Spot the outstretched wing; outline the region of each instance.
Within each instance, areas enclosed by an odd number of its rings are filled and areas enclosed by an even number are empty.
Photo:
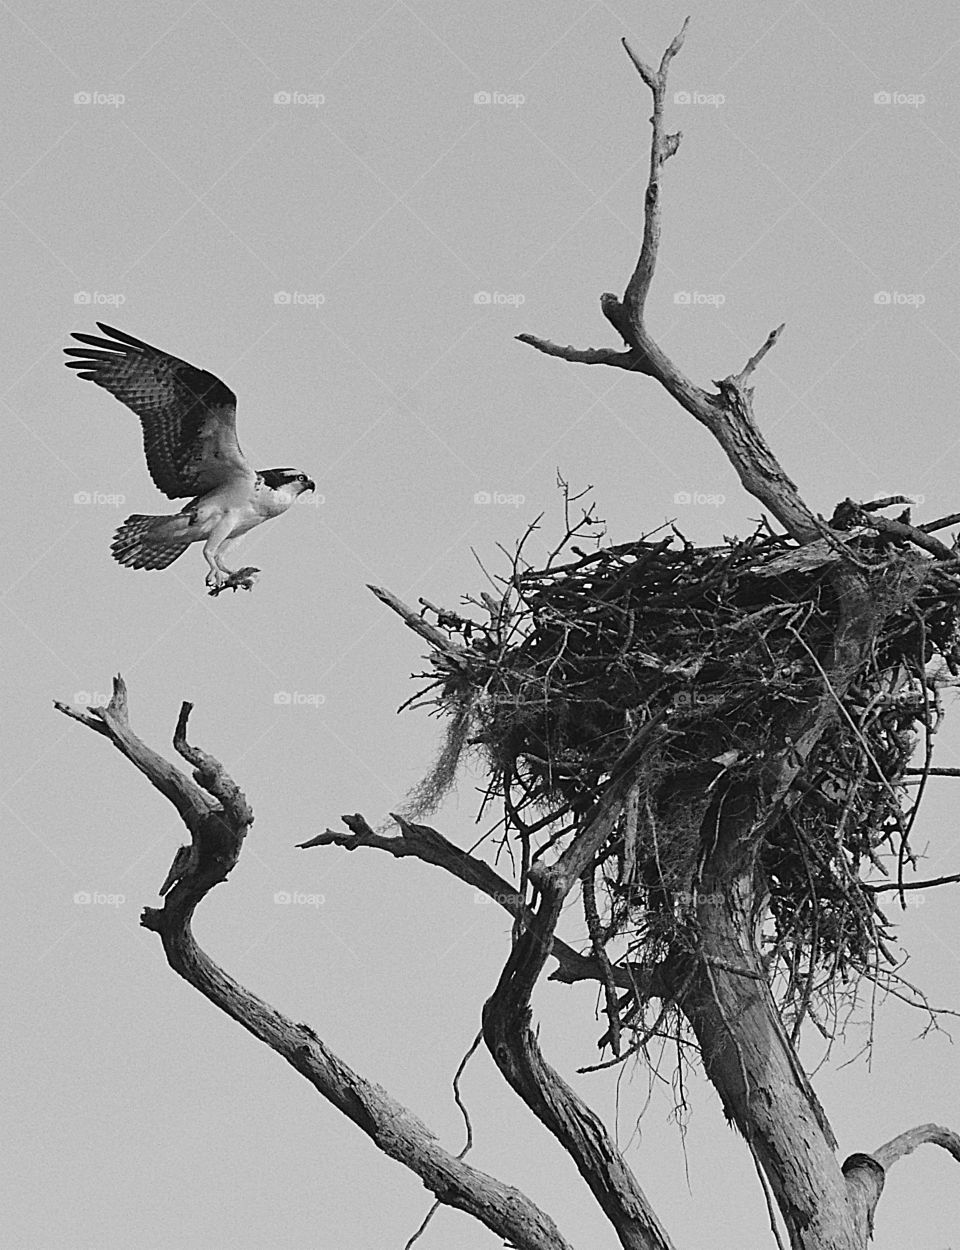
[[[200,496],[230,479],[253,475],[238,443],[235,426],[236,398],[233,392],[215,376],[98,321],[98,327],[109,339],[76,333],[71,337],[89,346],[66,348],[65,354],[79,358],[65,362],[68,367],[79,370],[79,376],[105,388],[138,415],[142,425],[147,465],[154,482],[169,498]]]

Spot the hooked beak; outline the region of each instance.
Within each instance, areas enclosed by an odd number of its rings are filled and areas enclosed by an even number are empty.
[[[311,491],[315,491],[316,487],[314,481],[311,479],[307,479],[307,481],[303,488],[304,492],[308,490]]]

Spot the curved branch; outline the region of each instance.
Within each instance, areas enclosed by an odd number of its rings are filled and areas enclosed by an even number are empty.
[[[254,815],[244,796],[217,759],[186,742],[186,731],[191,704],[183,704],[174,740],[177,751],[194,766],[194,783],[145,745],[129,730],[124,683],[118,676],[108,708],[79,710],[58,702],[58,710],[108,738],[175,805],[193,838],[189,849],[181,847],[164,887],[164,907],[144,909],[140,923],[160,936],[170,967],[214,1004],[293,1066],[335,1107],[354,1122],[385,1153],[417,1174],[440,1202],[469,1213],[518,1250],[572,1250],[551,1219],[522,1192],[474,1168],[441,1147],[434,1134],[400,1102],[347,1066],[306,1024],[294,1023],[233,979],[198,946],[190,928],[193,912],[209,890],[227,877],[237,861]]]
[[[923,1144],[936,1144],[949,1152],[954,1159],[960,1162],[960,1134],[952,1130],[932,1123],[928,1123],[903,1132],[872,1152],[873,1157],[885,1169]]]
[[[530,997],[553,945],[554,932],[565,898],[612,831],[624,794],[624,782],[612,784],[590,826],[567,847],[556,863],[548,867],[538,863],[531,868],[531,880],[540,892],[540,904],[534,917],[516,941],[496,987],[483,1009],[483,1036],[496,1065],[514,1090],[567,1150],[627,1250],[670,1250],[672,1245],[638,1183],[600,1120],[544,1059],[532,1028]]]
[[[865,1228],[868,1235],[872,1233],[874,1212],[883,1188],[886,1172],[893,1163],[923,1144],[940,1145],[960,1163],[960,1134],[939,1125],[928,1123],[905,1131],[869,1154],[853,1154],[842,1164],[851,1204],[860,1228]]]
[[[400,837],[376,834],[360,813],[341,817],[350,833],[329,830],[297,845],[302,849],[324,846],[337,846],[350,851],[365,847],[384,851],[398,858],[410,857],[441,868],[491,899],[526,928],[534,922],[534,913],[527,905],[521,892],[484,862],[464,851],[431,827],[407,821],[399,815],[393,816],[401,831]],[[547,979],[569,984],[585,980],[604,981],[605,971],[594,957],[581,955],[561,939],[554,935],[549,956],[558,960],[558,966]],[[659,978],[646,969],[624,965],[611,968],[614,984],[626,991],[636,991],[639,985],[650,997],[661,997],[663,989]]]

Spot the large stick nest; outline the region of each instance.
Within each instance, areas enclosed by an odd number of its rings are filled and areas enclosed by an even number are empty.
[[[792,749],[781,730],[791,710],[817,706],[826,692],[839,615],[829,563],[838,553],[824,542],[819,558],[801,558],[796,542],[761,525],[751,537],[708,548],[695,547],[677,534],[584,552],[572,543],[595,523],[588,512],[544,568],[531,568],[519,550],[502,598],[467,599],[485,613],[480,620],[426,606],[461,649],[456,662],[437,652],[427,701],[452,718],[447,747],[420,798],[446,787],[464,745],[483,752],[488,798],[502,805],[504,841],[518,851],[522,886],[532,860],[587,825],[603,792],[617,779],[628,779],[617,823],[587,882],[585,910],[595,949],[620,939],[617,958],[652,967],[689,921],[711,824],[705,817],[732,783],[760,777],[772,754]],[[912,860],[908,838],[920,792],[903,784],[919,743],[928,749],[940,715],[939,687],[960,669],[957,626],[960,591],[955,574],[924,575],[937,562],[869,531],[847,543],[850,557],[867,566],[876,617],[873,643],[829,724],[770,821],[757,860],[762,932],[785,1010],[797,1021],[838,987],[893,961],[877,893],[861,876],[900,873]],[[599,912],[595,902],[595,883],[603,888]]]

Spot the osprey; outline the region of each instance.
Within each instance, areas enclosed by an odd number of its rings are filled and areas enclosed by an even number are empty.
[[[255,526],[286,511],[301,493],[315,490],[315,482],[294,468],[253,470],[243,455],[236,436],[236,396],[218,377],[98,321],[97,326],[109,339],[76,333],[70,336],[88,346],[66,348],[67,366],[110,392],[141,418],[147,467],[156,486],[170,499],[190,498],[178,514],[156,516],[137,514],[129,516],[113,537],[112,552],[118,562],[131,568],[162,569],[178,558],[192,542],[204,541],[203,553],[210,570],[205,581],[213,596],[225,589],[251,588],[257,568],[228,569],[222,561],[229,546]]]

